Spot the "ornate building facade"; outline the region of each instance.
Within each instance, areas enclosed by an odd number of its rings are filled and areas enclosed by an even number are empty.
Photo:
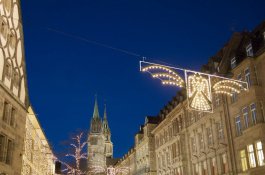
[[[149,116],[145,118],[145,123],[142,127],[141,125],[139,132],[135,135],[135,144],[133,149],[132,149],[121,159],[118,162],[115,166],[115,168],[122,168],[126,167],[129,168],[129,174],[132,175],[137,174],[156,175],[156,168],[155,147],[155,140],[154,136],[152,132],[156,127],[158,122],[158,118],[156,117],[149,117]]]
[[[22,159],[24,144],[25,128],[27,111],[29,104],[27,89],[26,74],[24,51],[24,46],[20,4],[20,0],[0,0],[0,72],[0,146],[0,174],[11,174],[17,175],[21,174],[22,166]]]
[[[111,132],[108,124],[106,108],[105,106],[103,122],[100,117],[98,108],[97,99],[96,99],[95,103],[93,116],[91,119],[90,127],[90,131],[88,135],[88,170],[92,169],[96,166],[102,167],[106,168],[108,159],[112,159],[113,157],[113,145],[111,141]]]
[[[265,174],[265,114],[264,110],[265,98],[265,21],[250,32],[240,32],[234,33],[226,45],[212,57],[211,57],[206,65],[202,66],[202,72],[229,77],[235,79],[247,82],[249,90],[238,95],[234,94],[230,97],[213,94],[213,102],[214,108],[213,113],[205,113],[189,110],[186,98],[186,90],[179,91],[175,97],[162,109],[157,117],[159,121],[157,125],[151,132],[155,139],[155,152],[152,153],[156,160],[156,173],[159,175],[221,175],[254,175]],[[137,171],[138,152],[141,148],[136,144],[134,148],[120,160],[116,166],[133,165],[135,170],[129,174],[146,174],[146,172],[141,172]],[[140,137],[137,133],[136,137]]]
[[[55,171],[55,163],[53,154],[51,148],[45,135],[34,112],[31,107],[29,107],[28,114],[26,121],[26,130],[24,148],[23,160],[22,175],[53,175]]]

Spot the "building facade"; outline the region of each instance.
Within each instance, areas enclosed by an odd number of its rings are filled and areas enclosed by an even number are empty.
[[[188,109],[188,103],[185,89],[179,91],[175,97],[162,109],[157,117],[159,122],[153,129],[151,133],[155,139],[155,152],[151,152],[150,157],[155,156],[156,164],[156,174],[161,175],[254,175],[265,174],[265,160],[264,156],[265,152],[265,115],[264,111],[265,97],[265,21],[250,32],[238,32],[234,33],[226,45],[212,57],[209,60],[207,64],[202,66],[201,71],[207,73],[231,78],[247,82],[249,90],[238,94],[234,94],[230,97],[222,95],[213,94],[213,113],[209,113],[193,111]],[[151,166],[146,164],[146,158],[139,152],[145,143],[137,142],[142,139],[145,132],[141,132],[136,135],[136,143],[134,149],[127,154],[120,160],[116,166],[127,166],[134,165],[130,174],[147,174],[143,171],[139,171],[140,166]]]
[[[24,175],[53,175],[55,172],[55,162],[54,158],[53,153],[46,137],[34,112],[30,106],[28,110],[28,115],[26,121],[26,131],[24,145],[23,161],[23,165],[21,174]]]
[[[155,147],[155,140],[154,136],[151,132],[154,130],[157,125],[158,121],[158,117],[149,117],[149,116],[145,118],[145,123],[142,127],[141,125],[139,132],[135,135],[135,143],[134,148],[133,148],[121,159],[118,162],[115,166],[115,168],[126,168],[130,169],[128,174],[133,175],[139,175],[143,174],[148,175],[155,175],[156,173],[156,168]]]
[[[0,66],[0,140],[0,174],[11,174],[17,175],[21,174],[22,168],[22,159],[24,144],[25,128],[27,113],[27,111],[29,104],[27,89],[26,74],[24,52],[24,46],[20,4],[20,0],[0,0]]]
[[[113,158],[113,145],[111,141],[111,132],[108,123],[107,117],[106,106],[105,108],[103,122],[99,114],[97,100],[95,102],[93,117],[91,119],[90,127],[90,131],[88,135],[88,170],[89,172],[95,168],[96,167],[106,168],[108,161],[107,163],[108,160]]]

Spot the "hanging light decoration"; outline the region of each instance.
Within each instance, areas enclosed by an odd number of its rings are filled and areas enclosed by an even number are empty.
[[[210,90],[209,80],[197,73],[189,76],[188,77],[188,90],[189,106],[190,108],[201,111],[211,111],[212,109],[212,102]]]
[[[220,81],[219,81],[213,85],[213,87],[214,93],[218,94],[222,94],[231,96],[235,93],[239,94],[242,91],[246,91],[247,89],[243,87],[243,83],[238,82],[230,80],[222,80]]]
[[[145,72],[149,72],[151,74],[153,78],[157,78],[161,80],[163,85],[171,85],[180,87],[184,87],[185,82],[184,81],[176,72],[170,69],[163,66],[156,65],[154,66],[149,66],[142,69],[141,71]],[[161,72],[156,72],[158,71],[163,71]]]
[[[213,112],[212,93],[228,95],[229,96],[233,96],[234,93],[239,93],[248,90],[248,87],[246,82],[231,79],[215,75],[199,72],[194,71],[185,69],[160,65],[144,61],[140,61],[140,70],[143,72],[147,72],[151,74],[153,78],[157,78],[161,80],[162,84],[167,85],[171,85],[176,86],[182,88],[186,88],[189,109],[204,112]],[[176,71],[180,71],[184,72],[185,76],[185,82],[182,78]],[[143,68],[142,66],[143,63],[149,65]],[[215,84],[212,87],[211,84]]]

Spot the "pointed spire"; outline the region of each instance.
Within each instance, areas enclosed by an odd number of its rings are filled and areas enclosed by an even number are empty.
[[[95,102],[94,109],[93,118],[100,118],[99,115],[98,106],[97,99],[97,95],[95,95]]]
[[[104,120],[107,120],[107,114],[106,103],[104,106]]]
[[[110,131],[109,124],[108,126],[107,114],[106,103],[105,106],[104,112],[103,125],[103,129],[104,133],[109,133]]]

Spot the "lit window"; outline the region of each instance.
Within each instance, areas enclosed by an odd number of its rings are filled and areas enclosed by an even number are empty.
[[[265,161],[263,151],[263,147],[261,141],[257,141],[259,142],[256,142],[256,150],[257,154],[256,152],[257,156],[258,164],[260,166],[264,166],[265,165]]]
[[[246,151],[245,150],[241,150],[240,152],[240,156],[242,169],[243,172],[247,170],[248,170],[248,166],[247,162]]]
[[[245,70],[245,79],[248,85],[249,88],[251,85],[250,71],[249,67],[248,69],[247,67]]]
[[[211,128],[207,128],[208,141],[208,145],[212,145],[213,143],[213,137]]]
[[[247,45],[246,49],[246,53],[248,57],[252,57],[253,55],[253,51],[252,44],[248,44],[250,45]]]
[[[237,116],[235,119],[236,128],[237,136],[241,135],[242,133],[242,128],[241,123],[240,116]]]
[[[256,124],[257,122],[257,117],[256,108],[256,104],[254,103],[250,105],[251,111],[251,115],[253,124]]]
[[[264,41],[265,39],[265,32],[264,30],[263,35]]]
[[[218,138],[219,140],[223,140],[224,138],[223,126],[221,122],[220,122],[218,123],[217,124],[217,128]]]
[[[250,145],[248,145],[247,149],[248,147],[249,163],[249,164],[251,168],[257,167],[256,166],[256,160],[255,159],[254,148],[252,144]]]
[[[235,57],[231,59],[231,69],[235,68],[236,66],[236,58]]]
[[[248,109],[247,107],[244,107],[242,111],[243,112],[243,116],[245,124],[245,128],[248,128],[249,126],[249,122]]]

